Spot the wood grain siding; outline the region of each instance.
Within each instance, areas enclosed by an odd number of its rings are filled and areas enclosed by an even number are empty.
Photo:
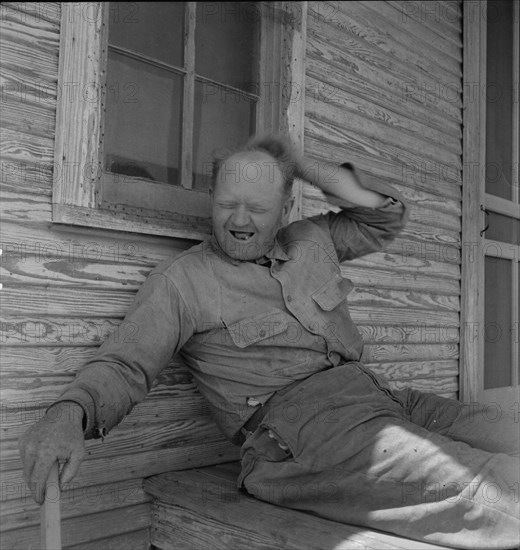
[[[194,243],[186,240],[52,224],[52,195],[53,178],[62,177],[63,167],[54,164],[56,97],[68,88],[58,81],[58,60],[61,8],[60,3],[3,3],[1,7],[2,103],[1,189],[2,241],[1,273],[2,293],[0,394],[1,398],[0,431],[2,442],[0,459],[1,483],[0,518],[2,549],[39,548],[39,511],[24,483],[17,447],[18,437],[39,417],[73,378],[78,367],[93,354],[108,332],[118,328],[139,286],[155,265]],[[238,458],[237,450],[218,433],[185,366],[174,361],[157,379],[149,396],[103,441],[87,441],[87,457],[78,475],[62,495],[62,528],[65,548],[106,548],[143,549],[149,546],[150,499],[142,490],[142,478],[157,473]]]
[[[383,179],[400,191],[410,204],[410,220],[405,230],[386,251],[344,264],[342,273],[356,284],[349,297],[353,319],[358,322],[366,344],[363,358],[371,368],[388,378],[393,386],[401,388],[407,386],[455,397],[458,391],[459,355],[461,188],[461,91],[462,63],[461,6],[456,2],[435,2],[436,14],[422,2],[308,2],[305,125],[305,151],[310,157],[334,161],[349,160],[357,166],[363,180]],[[306,184],[303,190],[303,215],[308,216],[327,210],[322,192]]]

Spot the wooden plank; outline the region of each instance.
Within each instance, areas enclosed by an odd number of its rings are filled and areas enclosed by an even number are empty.
[[[446,26],[441,27],[439,24],[427,24],[425,20],[421,16],[417,4],[412,3],[403,5],[403,2],[385,1],[379,1],[377,2],[362,2],[368,8],[375,8],[380,15],[387,21],[391,21],[394,27],[398,28],[403,32],[409,33],[422,44],[424,44],[424,49],[428,49],[432,45],[437,55],[441,57],[448,55],[458,63],[462,63],[462,43],[460,35],[460,17],[454,14],[452,24],[459,25],[459,29],[453,28],[453,31]],[[447,15],[447,9],[444,15]]]
[[[409,257],[419,259],[432,260],[441,263],[446,263],[460,265],[461,261],[461,243],[459,239],[454,239],[454,233],[448,229],[431,227],[413,222],[409,222],[406,227],[399,236],[383,250],[389,254],[394,254],[400,257],[405,263]]]
[[[121,265],[117,263],[105,263],[101,264],[96,262],[78,261],[71,263],[61,260],[45,263],[40,262],[38,257],[28,254],[21,260],[15,257],[5,257],[0,268],[0,273],[3,278],[4,285],[19,284],[41,285],[44,281],[49,286],[62,287],[104,288],[113,290],[120,289],[137,290],[152,269],[140,266],[126,265],[123,270]],[[361,266],[369,269],[396,269],[416,275],[427,275],[459,279],[460,269],[458,265],[432,260],[425,254],[418,257],[413,257],[407,254],[399,254],[403,250],[396,249],[397,254],[389,254],[385,252],[373,253],[362,258],[350,261],[348,265]]]
[[[463,256],[461,270],[461,322],[462,326],[460,360],[461,382],[461,395],[463,400],[477,400],[482,381],[478,377],[484,354],[484,338],[474,338],[473,328],[482,325],[482,311],[484,280],[482,253],[480,249],[482,238],[478,231],[485,226],[484,214],[478,207],[484,203],[484,176],[480,170],[473,170],[471,167],[480,166],[485,156],[486,141],[485,136],[485,99],[479,95],[475,98],[465,98],[466,108],[464,112],[464,146],[463,157],[466,166],[470,168],[463,171],[462,241],[479,245],[477,249],[465,249]],[[464,68],[463,79],[464,83],[485,82],[486,44],[486,18],[475,17],[475,5],[471,9],[468,2],[464,14]]]
[[[53,175],[51,162],[29,162],[11,158],[7,155],[4,155],[0,167],[1,174],[0,185],[2,192],[18,192],[22,190],[28,194],[32,194],[40,198],[44,196],[50,197],[52,190],[52,179]]]
[[[62,95],[57,103],[55,143],[53,160],[56,166],[70,166],[70,176],[55,179],[53,183],[53,203],[92,207],[96,207],[95,185],[90,173],[85,167],[98,167],[99,161],[100,123],[99,119],[101,108],[101,79],[105,73],[100,65],[101,53],[101,36],[103,31],[104,5],[100,2],[89,3],[90,17],[78,17],[77,9],[80,5],[73,3],[63,4],[60,32],[58,82],[75,82],[79,84],[73,92],[72,101]],[[77,59],[83,59],[82,63],[78,63]]]
[[[97,349],[96,347],[58,347],[2,347],[2,358],[5,368],[5,373],[10,376],[26,372],[31,376],[40,376],[45,373],[54,375],[63,374],[65,382],[66,375],[72,376],[80,365],[92,358]],[[191,376],[186,368],[179,359],[174,357],[170,362],[168,367],[159,375],[158,380],[166,379],[168,385],[174,383],[191,383]]]
[[[419,208],[422,210],[432,210],[439,213],[444,216],[448,215],[459,219],[457,227],[460,233],[460,219],[462,207],[461,201],[453,197],[440,196],[416,187],[412,188],[408,185],[403,185],[403,174],[401,174],[401,180],[395,179],[388,173],[379,176],[365,170],[361,169],[357,166],[356,170],[363,185],[369,186],[384,182],[401,193],[410,206],[412,216]],[[326,198],[323,192],[310,184],[306,183],[304,187],[304,194],[305,198],[325,201]],[[337,165],[346,160],[347,152],[343,151],[335,161]],[[460,243],[460,234],[452,241]],[[420,224],[422,220],[417,219],[416,222]],[[453,220],[449,225],[454,226]],[[308,155],[311,160],[312,155]]]
[[[164,504],[159,504],[152,507],[153,524],[151,531],[151,540],[154,547],[163,550],[171,550],[175,540],[175,550],[206,550],[210,548],[214,550],[226,550],[230,548],[247,548],[251,550],[277,550],[294,549],[293,545],[287,546],[285,541],[273,539],[269,534],[257,533],[235,525],[230,526],[226,523],[208,518],[202,514]]]
[[[117,428],[120,432],[124,430],[129,431],[133,429],[142,430],[146,427],[155,429],[178,422],[188,420],[199,421],[203,420],[209,421],[211,414],[208,405],[192,384],[178,384],[169,388],[167,395],[157,395],[153,391],[124,418]],[[33,405],[28,401],[15,407],[4,404],[0,416],[0,427],[3,443],[12,440],[16,440],[35,422],[44,416],[47,407],[37,403]]]
[[[152,266],[194,245],[193,241],[150,235],[132,234],[92,228],[51,226],[51,205],[49,200],[19,190],[14,193],[3,190],[1,208],[3,223],[2,241],[12,246],[13,251],[24,249],[35,254],[42,254],[46,247],[58,247],[59,252],[71,261],[78,257],[88,258],[101,261],[112,260],[122,261],[126,260],[130,263],[141,263]],[[52,257],[52,250],[48,250],[52,259],[60,259],[59,253]]]
[[[363,38],[389,55],[430,74],[438,74],[444,81],[445,75],[452,75],[452,82],[458,78],[462,61],[461,56],[461,42],[458,43],[457,55],[454,51],[453,44],[449,42],[444,42],[440,52],[438,48],[440,44],[438,40],[430,41],[426,40],[429,35],[426,24],[420,25],[427,30],[414,35],[409,32],[409,26],[403,20],[390,17],[391,9],[385,9],[385,2],[379,1],[375,3],[369,2],[357,2],[352,7],[341,2],[338,6],[340,13],[348,19],[342,19],[343,24],[351,19],[360,27],[364,29],[365,34]]]
[[[178,383],[174,386],[167,387],[157,391],[153,390],[142,403],[138,404],[110,434],[117,445],[124,444],[129,435],[144,433],[143,443],[148,440],[148,446],[162,433],[164,433],[164,444],[177,434],[170,434],[170,429],[175,432],[183,429],[187,420],[198,423],[198,429],[205,429],[203,422],[210,422],[211,414],[208,406],[193,384]],[[367,366],[390,381],[422,379],[433,377],[444,378],[457,376],[458,360],[440,359],[403,361],[398,359],[393,362],[369,362]],[[0,428],[5,449],[12,448],[15,454],[16,448],[7,442],[16,441],[33,423],[42,418],[48,406],[28,398],[24,401],[3,403],[0,419]],[[421,338],[417,338],[418,342],[440,343],[450,343],[450,338],[445,336],[444,328],[432,331],[417,331]],[[97,449],[101,452],[109,451],[105,445]],[[422,334],[426,333],[426,339]],[[213,431],[217,430],[213,425]]]
[[[69,366],[69,372],[41,375],[37,377],[29,376],[1,376],[2,386],[1,390],[3,411],[39,407],[47,407],[54,402],[74,378],[76,369],[80,365],[76,364],[76,368]],[[154,397],[175,395],[175,391],[170,386],[181,384],[188,384],[192,391],[195,387],[191,375],[187,372],[169,374],[166,368],[157,378],[149,395]],[[78,348],[73,348],[76,354]],[[43,348],[35,348],[40,350]]]
[[[28,21],[32,22],[32,25],[39,24],[51,23],[58,33],[61,13],[61,3],[57,2],[2,2],[0,9],[0,13],[3,18],[17,22],[24,23]]]
[[[52,120],[49,120],[49,132],[54,131],[56,104],[56,100],[58,93],[56,79],[54,75],[46,75],[38,76],[17,66],[5,66],[3,70],[0,80],[2,84],[2,101],[6,103],[12,110],[18,111],[24,107],[30,109],[36,113],[37,118],[43,117],[46,119],[52,112]],[[13,120],[13,128],[15,128],[16,120]]]
[[[28,254],[21,259],[15,256],[4,256],[0,270],[5,285],[16,284],[39,284],[58,285],[63,287],[70,286],[119,289],[126,289],[137,290],[151,271],[152,267],[145,267],[137,265],[126,265],[123,270],[119,262],[103,263],[81,259],[75,259],[72,263],[63,258],[48,262],[42,261],[41,255]]]
[[[333,548],[350,549],[354,548],[377,549],[406,548],[403,544],[415,549],[432,547],[416,541],[407,541],[398,537],[353,526],[330,521],[297,511],[283,508],[260,501],[242,492],[237,492],[235,481],[216,477],[194,470],[180,473],[169,473],[162,476],[155,476],[145,481],[144,488],[160,501],[160,505],[154,506],[154,515],[158,513],[153,526],[157,526],[159,518],[163,521],[171,521],[173,525],[180,525],[176,517],[197,518],[195,525],[199,527],[205,522],[207,534],[208,525],[213,526],[213,522],[228,526],[242,530],[247,530],[265,537],[271,537],[271,543],[276,548],[280,546],[301,550],[314,550],[318,548]],[[199,535],[204,538],[196,528],[195,542]],[[261,538],[259,544],[267,544]]]
[[[132,526],[132,530],[147,529],[151,523],[150,505],[146,503],[133,506],[112,510],[107,510],[100,513],[81,516],[65,520],[62,527],[62,540],[64,547],[75,545],[91,541],[93,530],[98,538],[104,538],[123,533],[128,531],[128,525]],[[40,548],[39,531],[38,527],[26,527],[2,533],[2,550],[35,550]]]
[[[380,362],[410,361],[415,360],[438,360],[440,361],[457,359],[459,355],[458,344],[441,343],[439,344],[371,344],[365,345],[361,360],[365,363]]]
[[[37,344],[44,345],[61,344],[82,346],[99,344],[119,325],[135,297],[135,291],[86,290],[78,288],[70,289],[65,293],[54,288],[36,287],[5,287],[2,293],[2,308],[7,324],[0,328],[0,341],[5,344]],[[459,310],[459,301],[454,292],[443,292],[443,288],[436,288],[435,293],[429,292],[431,286],[423,291],[412,288],[403,281],[406,290],[386,288],[384,284],[376,288],[363,279],[349,296],[348,300],[350,304],[359,306],[376,304],[380,296],[380,305],[392,304],[398,307],[409,305],[418,309],[433,307],[437,309]],[[82,312],[82,318],[72,317],[67,318],[67,314]],[[427,285],[431,285],[435,281],[428,281]],[[22,332],[25,324],[26,332]]]
[[[436,288],[439,294],[452,295],[458,295],[460,286],[459,281],[455,278],[442,278],[435,275],[430,276],[426,273],[415,274],[413,273],[404,273],[399,270],[395,270],[388,266],[388,268],[372,268],[368,269],[363,266],[359,267],[351,264],[342,266],[342,275],[352,280],[354,284],[361,288],[366,287],[391,288],[402,289],[405,287],[412,291],[427,291],[432,288]]]
[[[418,128],[413,129],[406,121],[400,120],[404,127],[399,127],[396,115],[385,117],[384,113],[378,113],[382,119],[378,120],[373,117],[369,111],[360,113],[356,109],[356,101],[351,98],[345,99],[344,105],[340,105],[340,94],[337,93],[334,101],[309,103],[306,113],[308,117],[319,121],[325,125],[332,125],[344,128],[348,127],[349,131],[366,136],[378,136],[374,140],[382,142],[387,148],[397,144],[411,155],[421,156],[424,162],[444,163],[450,165],[459,166],[460,153],[456,147],[449,148],[443,144],[438,144],[428,139],[427,131],[420,133]]]
[[[119,330],[123,317],[110,319],[90,317],[85,311],[85,317],[58,317],[50,316],[27,317],[19,315],[4,315],[0,320],[0,340],[4,345],[41,346],[80,346],[91,345],[98,346],[106,339],[109,334]],[[426,292],[423,293],[388,289],[377,289],[373,288],[356,288],[349,294],[348,303],[358,311],[363,307],[372,309],[387,308],[405,308],[414,315],[422,315],[415,310],[423,309],[448,312],[460,310],[458,297]],[[138,338],[139,327],[123,328],[120,334],[122,339],[130,344]],[[108,314],[109,310],[104,311]]]
[[[458,312],[460,308],[458,297],[452,296],[444,296],[438,293],[412,293],[408,289],[404,291],[372,288],[368,289],[354,288],[348,296],[348,302],[354,307],[358,308],[365,307],[370,309],[391,308],[401,308],[434,311]],[[446,319],[454,319],[455,317],[450,315]]]
[[[313,137],[326,140],[324,142],[342,143],[346,150],[352,149],[363,152],[367,156],[367,160],[373,156],[383,158],[390,162],[408,165],[412,167],[420,167],[421,172],[431,174],[433,178],[440,174],[442,178],[453,176],[455,183],[460,177],[461,164],[458,159],[453,164],[447,159],[434,159],[422,154],[415,154],[405,149],[398,148],[398,144],[388,144],[371,135],[366,135],[362,130],[353,135],[350,128],[330,123],[325,124],[319,119],[310,114],[306,118],[306,131],[310,132]]]
[[[22,163],[32,163],[51,162],[53,149],[53,139],[47,136],[41,137],[24,133],[20,129],[15,130],[5,127],[1,129],[2,145],[0,149],[0,153],[3,159],[5,159],[9,162]]]
[[[446,118],[444,114],[430,108],[423,98],[428,88],[410,82],[405,88],[401,79],[392,74],[386,74],[384,79],[368,61],[355,57],[349,52],[341,52],[345,60],[340,59],[338,53],[329,49],[326,39],[319,34],[315,34],[307,43],[308,54],[307,59],[307,74],[315,78],[318,83],[323,83],[316,88],[307,83],[307,94],[308,101],[327,101],[333,99],[339,90],[344,91],[347,95],[362,96],[369,100],[371,105],[384,107],[397,114],[414,119],[419,123],[434,130],[444,132],[451,139],[460,138],[460,128],[455,120]],[[345,65],[352,69],[348,71],[344,70]]]
[[[389,386],[393,389],[400,390],[409,388],[428,393],[434,393],[441,396],[456,399],[457,394],[459,387],[459,380],[458,376],[450,376],[452,377],[433,378],[435,377],[420,378],[408,380],[397,380],[389,382]]]
[[[127,312],[135,297],[136,291],[97,289],[70,288],[65,292],[57,288],[40,286],[7,286],[2,289],[2,310],[5,315],[27,315],[64,316],[80,311],[84,317],[82,321],[88,323],[90,318],[108,315],[114,318],[122,318]]]
[[[429,275],[441,278],[445,277],[460,280],[460,268],[458,265],[432,260],[425,256],[416,258],[412,256],[397,254],[389,254],[385,252],[376,252],[360,258],[343,263],[344,269],[342,268],[348,278],[348,272],[349,266],[363,267],[368,272],[372,269],[384,269],[400,271],[403,275],[408,272],[411,275]]]
[[[115,207],[105,210],[53,203],[53,220],[57,223],[93,228],[91,227],[135,233],[142,233],[164,237],[177,237],[183,239],[200,240],[211,234],[210,219],[205,219],[178,215],[161,218],[157,216],[157,211],[148,212],[141,208],[135,208],[128,206],[119,209]]]
[[[19,131],[30,136],[35,136],[36,139],[46,138],[54,133],[55,114],[55,110],[49,107],[42,101],[35,103],[28,101],[22,96],[23,92],[21,86],[17,83],[15,84],[6,80],[2,80],[2,126],[14,132]],[[7,92],[14,88],[20,86],[20,90],[19,94]]]
[[[448,234],[452,243],[456,243],[460,247],[460,238],[455,237],[456,233],[460,233],[460,216],[455,216],[421,206],[417,206],[412,202],[408,203],[410,213],[410,217],[409,221],[399,236],[400,239],[409,238],[413,240],[417,240],[417,234],[438,235],[441,230],[445,230]],[[332,209],[337,212],[338,208],[332,208],[326,201],[325,197],[322,197],[313,192],[312,195],[306,193],[306,199],[304,205],[304,211],[305,217],[309,217],[318,214],[327,212]]]
[[[15,192],[10,192],[2,188],[0,206],[0,211],[2,218],[2,228],[9,227],[8,224],[14,222],[15,230],[20,230],[21,224],[29,223],[33,226],[39,227],[46,236],[50,228],[47,223],[51,221],[51,208],[50,199],[45,196],[37,196],[19,189]],[[4,231],[2,231],[2,239],[5,238]],[[39,223],[31,223],[32,222],[41,222]]]
[[[291,93],[282,94],[282,119],[280,125],[281,131],[290,137],[291,142],[299,154],[303,154],[304,150],[305,106],[306,78],[307,7],[307,2],[285,3],[283,9],[287,18],[294,8],[301,9],[301,17],[296,18],[293,24],[285,26],[282,30],[282,67],[280,80],[283,90],[290,89]],[[293,191],[294,202],[289,218],[290,222],[302,218],[303,182],[297,178],[293,184]],[[294,83],[299,83],[295,87]]]
[[[376,363],[366,363],[365,365],[375,373],[382,376],[394,385],[398,382],[408,384],[412,384],[416,383],[424,385],[424,383],[430,384],[430,380],[435,378],[447,380],[457,378],[458,374],[458,360],[444,360],[440,361],[435,359],[428,361],[411,361],[405,362],[401,361]]]
[[[31,24],[27,21],[22,22],[16,21],[11,17],[2,20],[2,61],[5,66],[17,69],[19,72],[34,76],[35,80],[43,79],[43,81],[51,80],[57,75],[58,61],[58,46],[59,36],[56,25],[49,24],[42,20],[32,19]]]
[[[183,56],[186,73],[183,78],[182,109],[181,152],[181,178],[180,183],[184,189],[192,189],[193,165],[193,158],[192,154],[193,144],[193,128],[195,93],[195,39],[196,5],[194,2],[188,2],[185,6],[184,35],[184,49]]]
[[[358,324],[357,326],[366,344],[384,343],[386,344],[393,343],[397,344],[408,343],[412,344],[425,343],[458,343],[460,329],[458,320],[454,324],[440,323],[419,324],[415,323],[409,324],[400,323],[395,325],[381,325],[377,324],[363,325]]]
[[[366,42],[363,37],[359,36],[360,30],[347,16],[338,11],[337,16],[341,23],[351,28],[351,32],[347,32],[337,24],[336,25],[309,9],[309,20],[314,22],[309,24],[308,35],[314,46],[320,48],[320,56],[326,59],[334,59],[337,64],[343,68],[347,67],[360,73],[357,68],[363,63],[365,68],[367,78],[380,83],[385,87],[392,82],[397,94],[406,93],[407,98],[418,102],[454,121],[460,121],[461,100],[448,101],[437,92],[439,88],[439,79],[443,82],[453,82],[457,76],[440,68],[436,68],[435,72],[427,73],[422,69],[394,58],[378,48]]]
[[[210,418],[193,417],[187,419],[147,426],[142,423],[135,425],[130,421],[113,428],[103,442],[96,440],[86,440],[86,453],[85,460],[100,458],[115,457],[134,453],[195,445],[203,440],[207,445],[221,443],[225,441],[224,437]],[[18,444],[16,440],[3,441],[2,460],[16,462],[19,458]]]
[[[150,529],[146,528],[137,531],[133,531],[119,535],[115,535],[107,538],[98,539],[68,547],[68,550],[146,550],[150,547]]]
[[[350,311],[355,323],[366,323],[387,324],[394,321],[404,324],[420,326],[441,325],[458,326],[458,298],[449,296],[429,295],[392,290],[371,288],[366,290],[356,289],[350,294]],[[84,346],[99,346],[109,334],[118,331],[121,339],[131,345],[139,336],[139,327],[123,325],[123,329],[119,330],[122,320],[68,318],[45,319],[22,317],[2,317],[0,321],[0,338],[4,346],[41,346],[69,346],[73,347]]]
[[[411,18],[422,25],[430,28],[440,35],[455,44],[459,45],[461,41],[461,33],[462,17],[461,10],[462,2],[458,0],[439,1],[435,4],[431,5],[420,0],[401,0],[393,2],[389,2],[399,13],[406,25]],[[469,6],[474,9],[478,4],[478,2]],[[478,16],[477,12],[474,16]]]
[[[110,333],[114,332],[121,323],[122,319],[106,319],[62,318],[50,319],[13,317],[9,318],[3,317],[0,321],[0,327],[1,340],[4,345],[19,345],[26,346],[30,345],[73,346],[83,346],[88,345],[99,346]],[[122,335],[124,341],[136,341],[137,335],[137,330],[131,329],[132,335],[128,332]]]
[[[2,414],[6,417],[19,414],[28,419],[37,418],[37,410],[50,406],[73,380],[74,372],[68,374],[62,373],[22,377],[2,376]],[[422,339],[416,343],[385,343],[381,342],[366,344],[364,348],[363,361],[368,363],[376,362],[439,360],[449,360],[458,358],[458,343],[452,341],[449,336],[445,336],[448,330],[450,335],[455,329],[455,322],[429,326],[417,326]],[[160,376],[156,381],[154,387],[149,394],[150,398],[169,397],[175,397],[181,391],[181,387],[170,388],[173,384],[168,379],[168,384],[162,385]],[[189,374],[185,373],[186,382],[181,382],[182,378],[175,385],[187,383],[185,395],[195,395],[195,388]],[[187,410],[199,407],[195,404],[188,404]],[[183,409],[187,406],[179,402],[179,409]],[[35,348],[36,352],[42,348]]]
[[[69,484],[69,490],[61,492],[61,513],[63,520],[109,510],[150,502],[152,498],[142,489],[142,479],[130,479],[117,482],[87,487],[81,487],[73,482]],[[0,517],[3,531],[14,530],[39,524],[40,506],[29,496],[22,496],[20,493],[17,499],[3,500],[0,504]],[[9,497],[9,493],[2,495]]]
[[[68,490],[72,488],[113,483],[124,480],[142,478],[169,471],[185,469],[238,460],[240,453],[240,448],[227,441],[220,440],[212,442],[186,445],[174,448],[137,452],[127,455],[118,455],[91,459],[83,462],[78,473],[70,486],[66,484],[63,489]],[[3,461],[0,465],[3,483],[0,488],[2,493],[2,500],[30,497],[30,493],[24,482],[20,460],[13,461]]]
[[[306,154],[315,159],[321,159],[335,163],[350,161],[365,175],[370,174],[380,179],[384,178],[392,185],[399,184],[412,190],[425,191],[450,201],[454,200],[460,203],[462,194],[461,185],[461,174],[458,167],[439,164],[433,170],[427,171],[425,163],[419,162],[414,164],[405,162],[401,158],[389,159],[370,150],[362,150],[352,138],[342,142],[327,136],[320,136],[313,134],[306,121],[305,146]]]
[[[461,147],[460,136],[452,136],[443,128],[432,127],[429,118],[422,119],[412,119],[409,112],[397,113],[389,97],[384,104],[374,104],[371,99],[360,95],[360,89],[355,93],[349,86],[346,90],[343,82],[331,86],[329,75],[315,75],[308,72],[306,85],[309,90],[309,97],[306,103],[306,111],[341,124],[347,124],[351,127],[361,126],[368,131],[372,128],[376,130],[384,126],[387,133],[383,136],[385,140],[392,141],[398,132],[403,146],[419,150],[427,148],[439,156],[450,155]]]

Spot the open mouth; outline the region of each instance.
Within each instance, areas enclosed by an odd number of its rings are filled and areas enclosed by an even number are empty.
[[[231,235],[236,239],[240,241],[245,242],[249,241],[254,235],[256,233],[252,232],[232,231],[230,230]]]

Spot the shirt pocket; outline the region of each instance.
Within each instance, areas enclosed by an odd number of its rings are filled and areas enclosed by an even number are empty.
[[[332,350],[340,352],[345,358],[358,360],[361,354],[363,342],[361,335],[351,318],[346,299],[354,286],[351,280],[336,275],[311,294],[313,300],[319,307],[319,316],[321,320],[321,332],[327,341]]]
[[[278,309],[273,309],[260,314],[241,320],[230,325],[224,324],[235,345],[240,348],[243,348],[266,341],[286,331],[289,324],[289,319],[287,315]],[[273,343],[271,342],[264,342],[267,344]]]
[[[346,299],[347,295],[351,292],[354,286],[351,280],[338,275],[328,281],[311,295],[314,301],[325,311],[331,311]]]

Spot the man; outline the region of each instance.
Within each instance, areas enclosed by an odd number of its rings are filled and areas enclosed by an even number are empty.
[[[283,141],[269,138],[251,141],[242,150],[215,162],[212,195],[213,237],[155,268],[140,290],[124,321],[139,330],[138,342],[128,345],[112,334],[44,418],[26,433],[20,443],[26,478],[39,503],[43,498],[43,484],[52,463],[58,458],[66,461],[61,477],[62,484],[72,479],[82,461],[84,438],[103,437],[147,394],[155,377],[175,353],[180,353],[213,411],[216,422],[227,437],[242,446],[242,471],[237,483],[255,496],[281,505],[309,511],[334,520],[386,530],[415,539],[465,548],[512,548],[518,545],[518,459],[512,456],[518,444],[513,418],[486,425],[480,409],[416,391],[393,391],[359,362],[363,342],[349,315],[346,298],[353,285],[341,276],[340,262],[382,249],[404,227],[407,206],[398,193],[385,184],[363,187],[351,165],[316,164],[292,154]],[[296,175],[319,187],[341,209],[284,226],[292,205],[291,186]]]

